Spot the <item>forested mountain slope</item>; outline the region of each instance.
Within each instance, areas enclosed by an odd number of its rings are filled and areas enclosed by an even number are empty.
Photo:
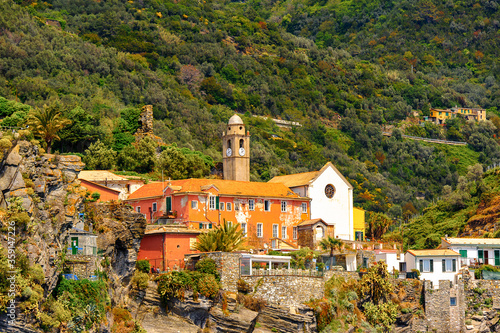
[[[276,3],[263,1],[233,2],[198,1],[134,1],[52,0],[44,2],[6,0],[0,3],[0,95],[23,103],[4,111],[2,125],[22,125],[27,112],[25,106],[57,105],[74,123],[61,132],[61,140],[56,148],[63,152],[84,152],[90,144],[99,140],[118,157],[114,163],[119,170],[139,168],[119,158],[120,152],[129,147],[137,126],[138,108],[146,103],[154,105],[155,131],[166,143],[200,151],[205,163],[221,161],[220,136],[228,119],[235,111],[241,113],[252,135],[251,158],[252,179],[265,181],[276,175],[318,169],[328,160],[333,161],[355,186],[355,203],[373,211],[389,211],[394,218],[413,213],[428,202],[415,200],[417,193],[429,200],[440,193],[444,185],[456,186],[459,174],[465,174],[467,166],[479,162],[487,164],[500,159],[498,145],[493,137],[499,130],[492,122],[460,125],[456,130],[472,144],[468,147],[453,147],[434,145],[402,139],[398,129],[391,138],[382,137],[382,125],[396,125],[416,111],[426,113],[430,106],[477,105],[488,107],[494,117],[496,73],[493,67],[478,72],[462,61],[448,62],[455,56],[449,52],[435,52],[435,67],[423,66],[417,61],[412,72],[410,66],[388,66],[392,59],[380,60],[395,49],[402,57],[407,50],[413,52],[411,29],[400,29],[399,44],[385,53],[369,57],[360,51],[367,49],[360,38],[348,37],[356,28],[360,35],[372,33],[369,23],[349,27],[326,24],[339,44],[322,41],[311,19],[326,12],[332,17],[341,9],[359,17],[373,6],[342,1],[322,4],[290,2]],[[300,122],[303,126],[284,131],[254,114]],[[138,171],[147,172],[162,166],[153,161]],[[458,80],[471,89],[466,91],[457,85]],[[495,42],[494,31],[484,31]],[[306,34],[300,25],[307,25],[311,32]],[[473,59],[475,68],[483,67]],[[388,8],[397,12],[393,3]]]

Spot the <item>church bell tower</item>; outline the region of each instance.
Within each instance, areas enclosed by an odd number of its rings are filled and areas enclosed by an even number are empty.
[[[227,127],[227,132],[224,132],[222,136],[223,156],[223,176],[225,180],[250,181],[250,159],[249,142],[250,136],[248,132],[245,133],[245,127],[241,118],[236,114],[229,119]]]

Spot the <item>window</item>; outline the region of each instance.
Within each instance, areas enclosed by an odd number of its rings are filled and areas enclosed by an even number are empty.
[[[457,305],[456,298],[457,297],[450,297],[450,306],[455,306]]]
[[[239,211],[240,209],[240,204],[238,203],[234,203],[234,209],[235,211]]]
[[[273,239],[271,245],[271,247],[272,249],[276,249],[277,248],[276,243],[276,239]]]
[[[249,210],[253,211],[254,209],[255,211],[255,203],[254,199],[249,199]]]
[[[157,211],[157,203],[156,202],[152,204],[152,211],[155,212]]]
[[[243,236],[246,237],[247,233],[247,223],[241,223],[241,229],[243,233]]]
[[[467,250],[459,250],[459,251],[461,258],[467,258]]]
[[[307,213],[307,203],[303,203],[301,204],[302,208],[302,213],[305,213],[303,214]]]
[[[228,202],[226,205],[227,211],[231,211],[232,209],[232,204]]]
[[[418,262],[420,263],[419,268],[420,272],[433,272],[433,259],[426,259],[422,260],[422,259]]]
[[[266,212],[269,212],[271,209],[271,204],[269,200],[265,200],[264,203],[264,207]]]
[[[215,210],[217,206],[217,197],[215,196],[209,196],[209,209],[211,210]]]
[[[456,259],[443,259],[442,262],[442,272],[455,272],[456,270]]]
[[[286,226],[282,226],[282,239],[287,239],[287,228]]]
[[[298,237],[297,236],[297,227],[293,227],[293,238],[295,241]]]
[[[263,236],[263,224],[261,223],[257,223],[257,237],[262,238]]]
[[[224,203],[220,203],[219,208],[221,211],[224,211],[224,208],[225,204]]]
[[[326,184],[325,191],[325,195],[330,199],[334,196],[335,192],[335,187],[333,185],[329,184],[327,186]]]
[[[136,210],[139,214],[141,212],[141,208],[142,207],[138,206],[137,205]]]
[[[192,200],[191,203],[191,208],[193,209],[197,209],[198,207],[198,201]]]
[[[272,237],[275,238],[279,236],[278,233],[278,226],[279,228],[278,224],[273,224],[272,229]]]
[[[286,201],[282,201],[281,204],[281,212],[286,212],[287,208],[287,203]]]

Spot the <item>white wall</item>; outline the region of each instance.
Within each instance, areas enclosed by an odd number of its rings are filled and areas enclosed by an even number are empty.
[[[426,260],[433,259],[433,272],[420,272],[420,280],[427,280],[433,282],[434,289],[438,289],[440,280],[447,280],[455,282],[455,276],[458,272],[460,268],[460,256],[436,256],[414,257],[411,253],[407,253],[406,255],[407,271],[411,271],[413,269],[419,269],[419,260]],[[456,259],[456,271],[452,272],[442,272],[442,259]]]
[[[308,197],[312,198],[311,205],[311,219],[320,218],[324,220],[327,224],[335,225],[335,236],[342,239],[349,240],[353,240],[353,200],[352,191],[340,176],[329,166],[313,183],[309,185],[308,192]],[[325,196],[325,186],[331,183],[335,188],[335,195],[330,199]]]
[[[467,250],[467,258],[461,258],[462,265],[470,265],[474,263],[477,263],[479,259],[477,246],[455,245],[449,245],[447,248],[451,249],[459,253],[460,253],[460,250]],[[483,264],[495,265],[495,250],[493,247],[492,249],[482,249],[484,253],[483,256]],[[495,249],[500,250],[500,248]],[[488,257],[486,260],[484,258]]]
[[[399,271],[400,268],[399,263],[401,262],[405,262],[404,259],[404,254],[400,253],[400,258],[398,261],[397,257],[397,253],[380,253],[375,255],[375,260],[377,261],[384,260],[388,267],[387,268],[389,272],[392,272],[394,269]]]

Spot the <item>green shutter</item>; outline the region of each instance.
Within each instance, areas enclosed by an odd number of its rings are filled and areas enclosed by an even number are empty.
[[[423,260],[420,260],[419,262],[420,272],[423,272]]]
[[[452,267],[454,273],[456,270],[456,259],[453,259],[452,263],[453,267],[453,269]]]
[[[220,200],[218,195],[216,198],[216,208],[214,209],[220,209]]]
[[[172,199],[171,197],[167,197],[166,200],[166,209],[167,213],[172,210]]]
[[[483,250],[478,250],[478,259],[483,259],[484,257]]]
[[[442,261],[442,272],[446,272],[446,261],[444,258]]]
[[[209,224],[209,229],[212,229],[212,223]]]
[[[459,252],[462,258],[467,258],[467,250],[459,250]]]
[[[203,229],[203,223],[199,223],[199,229]]]
[[[433,269],[433,259],[430,259],[430,272],[431,272],[435,271]]]
[[[494,251],[495,261],[495,266],[499,266],[500,264],[500,250],[496,250]]]

